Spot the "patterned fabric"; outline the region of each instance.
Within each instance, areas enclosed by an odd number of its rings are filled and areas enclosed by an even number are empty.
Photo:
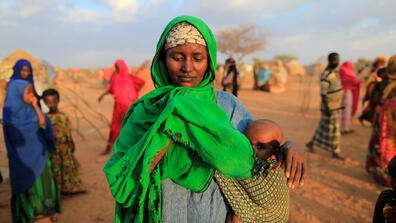
[[[352,91],[350,90],[344,93],[344,101],[345,109],[341,110],[340,111],[340,117],[341,131],[347,131],[351,130],[352,122],[352,110],[353,98]]]
[[[327,104],[328,108],[332,111],[337,111],[343,108],[344,107],[343,102],[343,90],[339,76],[335,71],[330,72],[326,70],[321,74],[321,87],[320,94],[326,96],[327,100]],[[322,111],[326,110],[326,106],[322,101],[321,105],[321,109]]]
[[[340,130],[339,113],[338,111],[334,111],[329,115],[328,115],[324,113],[321,114],[321,119],[320,119],[318,128],[317,128],[311,141],[315,145],[323,149],[337,153],[341,152],[340,151],[340,138],[341,134]]]
[[[197,28],[190,24],[185,22],[178,24],[174,26],[168,34],[165,45],[165,50],[175,47],[187,44],[198,44],[206,46],[207,45],[202,35],[198,30]]]
[[[379,111],[375,111],[374,117],[373,120],[372,131],[369,143],[368,149],[366,152],[366,169],[369,174],[380,184],[386,186],[391,186],[391,178],[389,174],[388,168],[385,167],[387,166],[382,166],[380,156],[381,156],[379,152],[380,146],[380,132],[379,115]]]
[[[56,180],[54,174],[52,170],[52,164],[50,159],[47,159],[45,167],[40,176],[36,180],[32,186],[22,193],[18,194],[12,196],[11,201],[11,207],[13,222],[18,223],[29,223],[33,222],[33,217],[41,215],[48,215],[56,212],[61,213],[60,196],[58,189],[57,191]]]
[[[386,134],[391,132],[386,130],[387,127],[392,129],[386,121],[386,115],[385,111],[389,110],[390,113],[393,112],[388,105],[380,105],[376,107],[373,121],[372,130],[371,136],[366,154],[366,169],[369,174],[380,184],[386,186],[391,186],[391,177],[388,170],[386,167],[395,154],[394,141],[392,142],[392,138],[391,133],[388,138],[381,136],[383,131]],[[383,111],[381,115],[381,107]],[[393,147],[392,149],[392,144],[388,143],[393,143]]]
[[[381,166],[386,167],[391,159],[396,155],[396,98],[384,100],[380,110],[379,122],[380,126],[380,147],[379,152],[380,154]]]
[[[252,179],[244,180],[238,180],[235,178],[225,176],[216,170],[215,174],[215,178],[221,189],[239,220],[244,223],[271,222],[287,222],[289,214],[289,190],[286,183],[286,179],[282,170],[280,169],[274,171],[270,169],[276,160],[267,161],[256,158],[256,163],[253,171],[254,173]]]
[[[396,79],[390,78],[389,82],[383,84],[383,86],[379,86],[379,90],[383,90],[383,93],[380,92],[379,96],[382,96],[381,104],[377,104],[376,108],[376,115],[373,124],[373,130],[372,135],[367,153],[366,169],[374,178],[380,184],[387,186],[391,186],[391,178],[387,168],[386,167],[388,163],[396,153],[396,113]],[[396,55],[390,58],[387,69],[388,71],[388,77],[392,77],[393,73],[391,72],[396,72]]]
[[[74,144],[72,140],[72,134],[71,136],[72,128],[71,123],[68,117],[65,113],[50,114],[48,113],[48,117],[49,117],[54,130],[55,144],[56,149],[52,155],[52,159],[55,164],[55,173],[57,178],[59,190],[63,193],[73,193],[86,191],[79,176],[78,175],[77,167],[75,158],[73,154],[73,150]]]

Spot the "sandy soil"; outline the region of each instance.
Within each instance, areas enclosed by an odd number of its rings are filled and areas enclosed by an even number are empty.
[[[291,191],[291,222],[371,222],[376,197],[384,188],[378,185],[369,177],[364,168],[365,154],[370,134],[370,128],[360,126],[356,121],[354,125],[355,133],[342,137],[342,151],[350,158],[350,162],[338,161],[331,158],[329,152],[317,149],[315,154],[306,154],[310,166],[309,177],[304,187]],[[105,146],[108,132],[108,122],[111,118],[113,102],[111,97],[107,96],[99,105],[96,100],[98,95],[105,89],[100,81],[87,81],[79,83],[63,83],[58,86],[61,93],[61,109],[70,115],[75,128],[74,137],[76,145],[76,156],[81,165],[80,173],[84,183],[88,189],[88,193],[63,197],[62,204],[63,213],[59,216],[59,223],[77,222],[113,222],[114,208],[114,203],[106,182],[102,169],[109,156],[100,156]],[[291,77],[287,85],[287,91],[279,94],[273,94],[248,90],[250,83],[246,83],[240,92],[240,98],[251,112],[255,118],[267,118],[276,121],[283,127],[286,139],[295,141],[302,148],[311,137],[318,123],[319,115],[318,83],[316,79]],[[6,223],[12,223],[9,201],[11,196],[9,179],[6,179],[0,186],[0,221]],[[3,175],[7,175],[8,162],[2,136],[0,146],[0,167]]]

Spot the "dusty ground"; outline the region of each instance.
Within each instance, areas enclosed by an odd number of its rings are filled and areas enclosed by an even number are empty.
[[[342,149],[345,155],[350,158],[350,162],[337,161],[330,158],[330,152],[319,150],[314,154],[306,154],[310,167],[309,177],[304,187],[291,191],[291,222],[371,222],[372,215],[376,198],[383,188],[375,183],[367,174],[364,168],[365,154],[370,134],[370,128],[362,127],[356,122],[354,128],[356,133],[342,137]],[[105,146],[108,131],[107,120],[111,119],[113,101],[109,95],[100,105],[96,102],[97,96],[105,89],[99,80],[80,83],[62,83],[59,87],[61,94],[61,109],[70,115],[75,128],[74,139],[77,145],[75,154],[81,165],[80,174],[89,191],[85,194],[63,197],[62,204],[63,211],[59,218],[60,223],[72,222],[76,223],[85,222],[113,222],[114,202],[108,188],[102,169],[109,156],[100,155]],[[293,140],[302,148],[311,137],[317,125],[319,117],[319,101],[317,80],[303,81],[298,77],[291,77],[287,86],[287,91],[280,94],[270,94],[262,92],[254,92],[245,87],[240,92],[240,98],[251,112],[255,118],[267,118],[276,121],[283,127],[286,139]],[[0,209],[0,221],[6,223],[12,223],[9,204],[10,196],[10,185],[7,178],[0,186],[0,204],[5,204]],[[8,164],[3,139],[0,140],[0,167],[3,175],[7,175],[7,168]]]

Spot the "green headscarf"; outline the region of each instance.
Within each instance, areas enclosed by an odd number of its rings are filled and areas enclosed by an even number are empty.
[[[213,34],[204,22],[197,18],[189,16],[180,16],[172,20],[167,26],[163,32],[158,43],[151,70],[153,79],[156,89],[139,99],[131,106],[124,119],[120,134],[114,145],[114,153],[103,169],[116,202],[115,222],[161,222],[161,180],[170,178],[178,184],[195,192],[204,192],[213,178],[214,168],[226,175],[235,177],[250,178],[254,160],[254,153],[247,138],[233,127],[226,113],[216,104],[215,93],[212,83],[215,78],[216,56],[217,48]],[[187,22],[195,26],[201,33],[206,41],[210,60],[210,64],[200,84],[194,88],[178,87],[173,85],[168,75],[166,65],[160,55],[167,35],[173,26],[181,22]]]

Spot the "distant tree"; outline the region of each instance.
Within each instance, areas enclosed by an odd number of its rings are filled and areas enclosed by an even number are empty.
[[[283,62],[287,62],[292,60],[296,60],[298,58],[295,55],[283,54],[279,55],[278,55],[273,58],[275,60],[279,60]]]
[[[365,58],[358,58],[355,64],[354,63],[354,68],[357,72],[359,74],[369,65],[370,61]]]
[[[360,67],[364,66],[365,65],[370,62],[365,58],[358,58],[356,62],[355,66]]]
[[[258,58],[254,57],[253,60],[253,64],[254,66],[258,66],[260,64],[261,60]]]
[[[240,26],[218,30],[216,37],[218,49],[220,52],[225,54],[231,57],[232,56],[237,58],[237,60],[240,60],[247,55],[257,51],[264,50],[267,44],[266,35],[262,32],[260,28],[254,25],[238,25]]]

